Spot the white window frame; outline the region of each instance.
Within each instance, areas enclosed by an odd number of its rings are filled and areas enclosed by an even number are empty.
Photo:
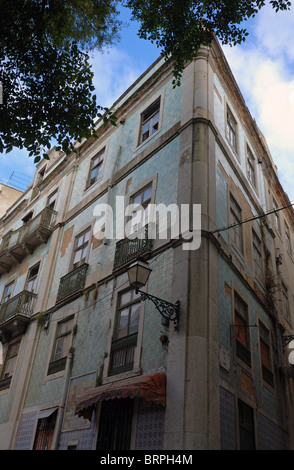
[[[254,189],[257,189],[257,183],[256,164],[256,160],[253,153],[247,143],[246,149],[247,169],[247,176],[250,183]]]
[[[280,235],[281,232],[281,227],[280,220],[278,212],[274,212],[273,214],[274,222],[274,226],[276,230]],[[276,201],[273,197],[273,210],[278,210],[278,206]]]
[[[284,221],[285,225],[285,240],[286,248],[289,254],[292,256],[292,248],[291,241],[290,230],[288,225],[286,221]]]
[[[158,134],[161,129],[162,125],[162,120],[164,101],[164,92],[162,92],[156,95],[155,95],[147,102],[139,116],[138,130],[137,141],[137,148],[139,148],[149,142],[152,138]],[[142,140],[142,129],[143,122],[142,122],[144,114],[154,105],[158,100],[159,102],[159,106],[158,125],[157,130],[152,133],[143,141]]]
[[[106,154],[106,146],[104,146],[91,158],[88,172],[87,181],[85,191],[94,185],[103,178],[103,174],[105,158]],[[95,168],[99,168],[97,175],[93,178],[92,179],[91,177],[91,173]],[[93,165],[93,163],[97,158],[97,164]],[[93,179],[92,183],[91,181]]]
[[[238,123],[236,118],[231,108],[227,103],[226,106],[225,122],[226,128],[226,138],[230,146],[237,155],[238,153]],[[233,122],[234,126],[231,125],[231,121]]]
[[[5,285],[3,291],[2,297],[1,299],[1,303],[4,303],[8,301],[13,297],[13,293],[15,285],[15,280],[13,280]],[[6,292],[6,291],[9,286],[11,286],[11,288],[10,292]]]
[[[13,377],[17,364],[17,362],[19,354],[21,342],[20,340],[15,340],[8,345],[3,366],[1,373],[1,376],[0,380],[9,379],[7,378]],[[12,355],[9,357],[10,352],[14,346],[18,345],[16,346],[18,346],[16,354]],[[8,364],[8,362],[13,360],[14,359],[12,370],[11,372],[11,370],[7,368]]]
[[[230,241],[232,245],[236,248],[239,253],[243,255],[244,253],[244,243],[243,228],[241,223],[242,221],[242,213],[243,213],[241,205],[239,204],[237,200],[232,193],[229,193],[229,225],[237,223],[240,225],[236,225],[230,229]],[[236,212],[235,207],[233,207],[232,203],[239,209],[240,217]],[[236,242],[237,237],[240,239],[239,243]],[[237,230],[239,233],[238,235]]]
[[[72,271],[86,262],[88,258],[91,246],[92,228],[92,226],[89,226],[77,234],[74,238],[70,267],[69,273],[71,271]],[[83,257],[78,261],[76,263],[74,262],[77,251],[82,251],[82,255],[83,255],[83,251],[87,246],[87,250],[85,256]],[[83,239],[88,232],[90,234],[89,235],[88,239],[84,240],[79,246],[78,244],[78,240],[83,237]]]
[[[26,282],[26,290],[33,293],[36,291],[36,287],[39,274],[40,270],[40,262],[39,262],[35,264],[28,270],[28,272]],[[30,277],[33,270],[37,268],[38,266],[38,269],[37,274],[35,274],[31,279]],[[32,283],[32,288],[28,285],[31,283]]]
[[[50,207],[53,211],[54,210],[56,203],[57,198],[58,188],[56,189],[50,193],[47,199],[46,207]]]
[[[261,239],[254,228],[252,230],[252,255],[254,272],[256,276],[260,279],[264,278],[263,277],[263,268],[262,241]]]
[[[143,220],[146,214],[145,209],[143,212],[141,211],[137,211],[137,215],[127,214],[125,216],[125,222],[124,226],[129,229],[125,235],[128,236],[139,231],[146,225],[151,221],[152,215],[149,209],[147,209],[147,221]],[[151,188],[151,193],[147,206],[155,203],[155,195],[157,187],[157,182],[158,176],[157,174],[145,180],[140,184],[128,195],[126,203],[129,208],[133,205],[133,202],[137,195],[143,192],[150,184]],[[132,217],[134,218],[134,222],[139,222],[136,227],[132,222]],[[140,204],[137,209],[140,209]],[[140,218],[140,212],[142,213]]]
[[[71,346],[71,342],[72,332],[74,324],[74,317],[73,315],[71,316],[66,318],[58,322],[56,328],[54,344],[53,346],[51,362],[54,362],[64,358],[67,357]],[[62,348],[61,356],[57,357],[57,353],[59,340],[66,338],[70,343],[62,346],[61,350]],[[59,332],[59,331],[62,326],[63,325],[68,323],[70,324],[70,328],[66,329],[67,330],[63,332]]]

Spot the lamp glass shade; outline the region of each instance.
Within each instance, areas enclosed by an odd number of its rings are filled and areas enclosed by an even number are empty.
[[[143,261],[136,261],[129,267],[128,272],[129,282],[132,287],[136,289],[138,289],[144,286],[147,282],[151,271],[153,271],[149,267],[148,263],[147,263]]]

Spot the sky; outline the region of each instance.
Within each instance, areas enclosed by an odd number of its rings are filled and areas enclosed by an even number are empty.
[[[278,169],[279,178],[291,201],[294,201],[294,49],[293,45],[294,27],[294,4],[292,10],[277,13],[269,6],[264,7],[256,16],[245,24],[250,34],[245,42],[238,46],[222,46],[227,59],[248,107],[265,137],[271,152],[272,157]],[[94,85],[99,104],[110,107],[116,100],[160,55],[160,50],[148,41],[139,39],[137,35],[138,26],[133,22],[129,22],[129,26],[123,29],[120,42],[103,54],[96,51],[92,59],[94,75]],[[0,154],[0,182],[8,183],[12,185],[24,185],[33,178],[35,170],[35,165],[32,158],[28,157],[25,151],[15,149],[8,154]],[[124,13],[122,20],[128,20],[128,14]]]

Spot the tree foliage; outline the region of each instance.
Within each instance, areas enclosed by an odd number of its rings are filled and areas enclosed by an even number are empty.
[[[35,156],[35,162],[39,161],[42,155],[48,158],[45,152],[50,146],[53,138],[65,152],[70,149],[73,141],[88,137],[93,133],[94,119],[103,114],[104,118],[112,118],[107,109],[97,104],[93,83],[93,76],[87,52],[94,49],[101,49],[105,46],[111,45],[118,35],[119,23],[117,17],[116,0],[85,1],[81,0],[0,0],[0,78],[3,88],[3,102],[0,106],[0,152],[10,152],[13,147],[26,148],[31,156]]]
[[[171,57],[174,62],[174,71],[175,83],[178,84],[183,70],[186,63],[195,57],[201,45],[210,45],[215,34],[222,44],[236,45],[241,43],[246,39],[248,32],[244,26],[244,22],[257,14],[260,9],[265,6],[265,0],[205,0],[201,1],[197,0],[127,0],[126,5],[133,12],[133,18],[140,23],[139,36],[157,44],[167,59]],[[270,3],[276,11],[289,9],[292,3],[287,0],[271,0]]]
[[[93,135],[94,121],[97,116],[102,116],[105,122],[115,122],[115,116],[108,110],[97,103],[93,85],[93,77],[88,52],[110,46],[119,38],[120,23],[117,9],[120,4],[130,9],[133,19],[140,23],[139,36],[156,44],[165,58],[171,58],[174,66],[174,83],[178,85],[185,63],[194,59],[200,46],[210,44],[215,34],[222,43],[235,45],[245,40],[247,32],[243,22],[256,15],[265,4],[265,0],[106,0],[0,0],[0,78],[3,88],[3,102],[0,106],[0,152],[10,152],[13,147],[24,148],[38,161],[46,149],[50,148],[53,138],[65,152],[71,149],[72,142]],[[270,0],[270,4],[276,11],[289,9],[291,4],[289,0]]]

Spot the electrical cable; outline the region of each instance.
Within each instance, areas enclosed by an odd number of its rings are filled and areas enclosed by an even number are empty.
[[[239,222],[234,223],[227,226],[222,227],[209,232],[209,234],[212,234],[227,230],[236,226],[241,225],[248,222],[253,221],[258,219],[263,218],[273,213],[275,213],[293,206],[294,204],[294,202],[291,203],[285,206],[279,207],[281,208],[274,209],[268,212],[261,215],[252,217]]]

